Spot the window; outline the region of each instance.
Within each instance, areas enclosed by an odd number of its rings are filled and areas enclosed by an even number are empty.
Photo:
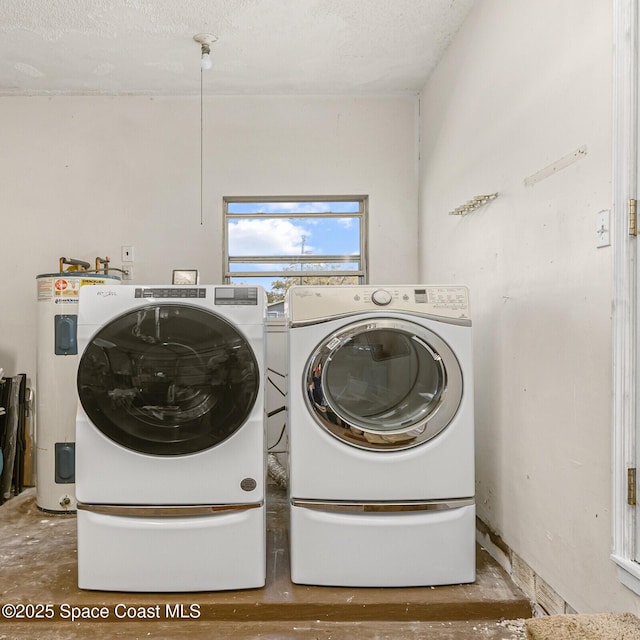
[[[366,236],[367,198],[363,196],[340,196],[327,198],[309,197],[224,197],[224,273],[226,283],[259,284],[265,288],[269,304],[283,300],[287,289],[294,284],[357,284],[367,282],[366,261]]]

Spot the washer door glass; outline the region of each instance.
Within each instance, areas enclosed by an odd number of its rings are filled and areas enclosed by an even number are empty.
[[[313,353],[307,365],[305,384],[306,401],[318,423],[334,436],[351,445],[365,449],[382,450],[396,450],[410,448],[431,439],[448,426],[460,405],[463,389],[462,373],[457,359],[447,344],[433,332],[412,322],[385,318],[354,323],[329,336]]]
[[[79,399],[90,420],[104,435],[128,449],[143,453],[165,456],[188,454],[208,449],[224,441],[242,426],[254,406],[259,388],[259,368],[252,350],[243,336],[232,324],[214,313],[197,307],[175,304],[148,305],[127,313],[110,322],[93,337],[80,359],[77,380]]]

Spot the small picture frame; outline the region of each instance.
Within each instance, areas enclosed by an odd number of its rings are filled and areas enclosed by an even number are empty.
[[[177,270],[172,270],[172,284],[177,285],[195,285],[199,283],[199,274],[198,270],[181,269]]]

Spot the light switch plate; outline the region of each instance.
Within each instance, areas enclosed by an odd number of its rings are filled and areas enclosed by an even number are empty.
[[[610,239],[610,210],[601,210],[596,215],[596,247],[599,248],[608,246],[611,244]]]

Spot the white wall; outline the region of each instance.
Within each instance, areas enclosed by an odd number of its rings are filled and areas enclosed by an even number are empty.
[[[205,185],[203,225],[200,210],[200,98],[100,97],[17,97],[0,99],[1,152],[0,228],[0,365],[8,376],[22,371],[35,379],[35,275],[57,271],[61,255],[93,262],[96,256],[110,255],[114,266],[120,266],[120,245],[135,246],[134,283],[169,283],[173,268],[199,268],[202,283],[220,283],[222,270],[222,196],[369,194],[370,198],[369,252],[371,282],[413,282],[417,275],[417,99],[413,97],[237,97],[205,97],[204,112]]]
[[[474,324],[477,424],[477,514],[571,606],[579,611],[640,610],[640,599],[618,583],[611,559],[612,481],[611,247],[596,249],[595,214],[611,207],[612,142],[612,3],[595,0],[480,0],[421,95],[420,279],[433,282],[458,282],[470,285]],[[524,180],[584,145],[587,156],[530,187]],[[463,218],[447,213],[474,196],[498,191],[498,199]]]

